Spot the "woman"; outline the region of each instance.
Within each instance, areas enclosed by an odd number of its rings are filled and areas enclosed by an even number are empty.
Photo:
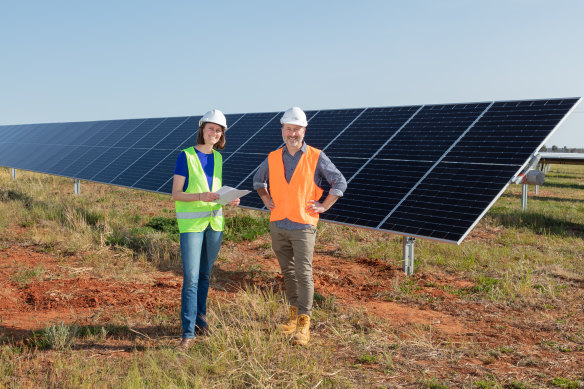
[[[208,293],[210,273],[220,248],[223,233],[224,221],[221,204],[214,203],[220,196],[215,193],[222,185],[222,155],[215,150],[222,150],[225,145],[226,118],[221,111],[215,109],[206,113],[200,120],[196,146],[183,150],[178,157],[174,173],[172,196],[175,201],[175,205],[180,235],[180,242],[183,267],[183,284],[181,298],[182,341],[178,347],[188,349],[195,335],[205,335],[208,331],[206,320],[206,302]],[[228,204],[235,206],[239,205],[239,198]]]

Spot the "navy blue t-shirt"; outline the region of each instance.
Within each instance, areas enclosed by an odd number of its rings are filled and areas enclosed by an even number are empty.
[[[207,179],[210,190],[212,190],[212,186],[214,166],[214,158],[213,154],[207,154],[203,153],[196,149],[194,149],[203,169],[204,172]],[[174,173],[176,175],[184,176],[186,179],[183,188],[183,192],[188,188],[189,180],[189,174],[187,162],[187,158],[184,151],[179,154],[176,163]]]

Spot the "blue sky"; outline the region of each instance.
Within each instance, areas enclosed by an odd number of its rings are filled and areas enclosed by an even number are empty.
[[[295,104],[305,109],[318,109],[580,96],[584,95],[584,51],[581,46],[584,35],[584,1],[471,0],[393,1],[218,1],[208,2],[184,1],[23,1],[2,3],[0,15],[0,124],[8,124],[197,115],[216,107],[227,113],[281,111]],[[552,137],[547,145],[584,147],[584,102]]]

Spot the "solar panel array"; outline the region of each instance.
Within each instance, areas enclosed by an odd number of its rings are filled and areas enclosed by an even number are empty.
[[[581,101],[578,97],[542,100],[512,101],[308,111],[309,124],[305,140],[310,145],[323,150],[347,178],[348,188],[343,196],[321,219],[459,244],[507,186],[511,178],[518,173],[569,112]],[[174,164],[181,149],[194,145],[199,116],[0,126],[0,165],[14,168],[163,193],[171,193]],[[283,112],[227,114],[229,127],[223,157],[223,184],[243,189],[252,189],[253,174],[269,152],[283,146],[279,120]],[[263,209],[263,204],[255,191],[242,199],[242,206]]]

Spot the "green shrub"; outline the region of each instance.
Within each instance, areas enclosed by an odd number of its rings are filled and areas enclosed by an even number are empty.
[[[262,235],[269,233],[269,220],[266,216],[254,217],[247,215],[236,215],[226,218],[224,237],[224,239],[228,241],[239,242],[245,240],[251,241]]]
[[[173,218],[165,217],[153,217],[146,225],[146,227],[149,227],[155,230],[167,233],[175,242],[179,242],[179,231],[178,224],[176,218],[172,217]]]

